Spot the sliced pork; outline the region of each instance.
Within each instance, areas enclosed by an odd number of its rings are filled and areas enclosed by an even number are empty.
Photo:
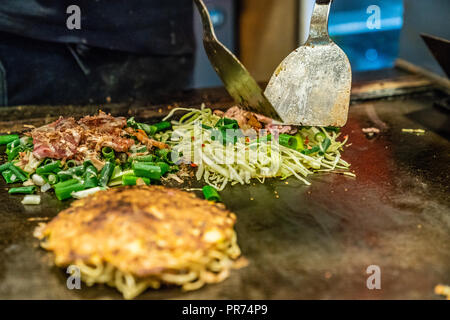
[[[218,111],[213,112],[219,116],[228,118],[236,120],[238,122],[239,126],[244,132],[244,134],[246,130],[252,129],[257,131],[261,129],[265,129],[269,133],[278,133],[295,134],[298,130],[295,126],[285,125],[279,125],[273,124],[273,119],[269,118],[265,116],[247,111],[236,106],[229,108],[226,112]]]
[[[97,115],[84,117],[77,122],[74,118],[65,118],[61,117],[54,122],[39,128],[32,130],[29,134],[33,139],[34,148],[33,155],[39,159],[49,158],[56,159],[74,159],[82,161],[88,158],[92,158],[92,153],[100,151],[102,147],[108,146],[118,152],[127,152],[134,143],[133,139],[128,138],[125,130],[126,124],[126,119],[122,117],[114,117],[101,111]]]

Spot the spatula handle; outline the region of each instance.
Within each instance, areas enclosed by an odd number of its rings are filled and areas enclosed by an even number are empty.
[[[209,12],[206,6],[202,0],[194,0],[194,4],[195,3],[200,14],[202,20],[203,30],[203,35],[204,39],[211,40],[216,39],[216,37],[213,25],[210,17]]]
[[[314,7],[313,13],[311,18],[310,33],[307,43],[310,43],[320,41],[325,41],[329,40],[328,29],[328,19],[330,7],[332,0],[316,0],[316,3]]]

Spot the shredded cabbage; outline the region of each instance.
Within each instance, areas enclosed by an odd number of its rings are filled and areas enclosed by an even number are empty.
[[[342,141],[336,141],[340,134],[316,127],[306,128],[299,128],[299,132],[303,138],[309,137],[309,146],[321,145],[312,138],[321,131],[332,142],[326,151],[309,155],[279,144],[278,141],[268,141],[262,137],[250,139],[244,136],[238,138],[235,144],[230,143],[224,144],[220,141],[214,140],[212,130],[208,127],[213,127],[221,117],[213,114],[212,110],[202,105],[201,109],[174,108],[164,120],[171,119],[176,111],[187,111],[178,121],[172,121],[173,130],[157,138],[165,140],[172,148],[172,161],[192,164],[197,167],[196,178],[205,182],[219,190],[223,190],[227,184],[249,184],[252,179],[256,179],[263,183],[266,178],[279,177],[283,179],[293,176],[307,185],[311,184],[305,179],[308,175],[318,172],[334,172],[355,176],[349,170],[350,165],[341,158],[340,152],[347,141],[347,137]]]

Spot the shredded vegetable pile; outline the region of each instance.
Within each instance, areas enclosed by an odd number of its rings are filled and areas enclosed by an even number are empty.
[[[203,105],[201,109],[175,108],[164,120],[171,119],[176,112],[181,111],[187,112],[177,121],[172,121],[172,131],[168,131],[156,136],[160,140],[170,145],[172,149],[172,161],[176,161],[174,157],[197,168],[196,177],[219,190],[223,190],[227,184],[249,184],[252,179],[256,179],[263,183],[266,178],[278,177],[282,179],[294,176],[309,186],[310,182],[305,179],[308,175],[318,172],[332,172],[355,176],[349,170],[350,165],[340,157],[348,138],[338,141],[340,134],[338,128],[300,127],[297,134],[293,135],[283,134],[268,134],[261,131],[257,134],[244,134],[240,129],[236,128],[237,122],[229,119],[219,117]]]
[[[0,145],[6,145],[7,162],[0,165],[0,173],[8,184],[23,184],[8,190],[12,194],[26,194],[23,204],[40,204],[40,197],[35,195],[36,191],[45,192],[53,189],[58,199],[82,198],[109,187],[128,185],[159,183],[164,176],[171,177],[181,183],[179,165],[186,164],[196,168],[196,178],[207,184],[203,191],[205,198],[212,201],[221,201],[217,191],[221,191],[229,184],[249,184],[253,178],[263,183],[266,178],[276,177],[283,179],[293,176],[309,186],[308,175],[318,172],[329,172],[355,176],[349,169],[350,165],[340,157],[348,138],[339,141],[339,128],[298,127],[284,126],[278,127],[271,124],[271,119],[265,119],[236,107],[227,110],[233,112],[216,114],[210,109],[202,105],[201,109],[183,108],[173,109],[163,121],[152,125],[136,122],[133,117],[127,120],[100,113],[94,117],[86,116],[81,122],[109,118],[120,125],[121,136],[106,136],[112,121],[103,121],[103,127],[93,125],[97,145],[104,143],[103,148],[93,147],[86,148],[87,144],[74,145],[72,137],[77,137],[69,130],[80,129],[73,120],[61,118],[52,124],[36,129],[27,135],[33,136],[6,135],[0,136]],[[46,140],[42,138],[56,133],[66,136],[60,139]],[[178,121],[171,119],[179,111],[185,112]],[[72,160],[62,157],[72,153]],[[62,127],[61,131],[56,131],[55,126]]]
[[[0,145],[6,145],[7,162],[0,165],[0,172],[6,183],[13,186],[7,192],[13,194],[25,194],[22,204],[33,205],[40,204],[41,199],[37,192],[42,193],[53,190],[58,200],[64,200],[72,198],[80,199],[110,187],[125,185],[141,185],[158,184],[164,176],[180,169],[167,158],[169,151],[168,146],[150,138],[155,133],[164,131],[170,128],[170,122],[161,122],[151,125],[137,122],[131,117],[124,125],[124,137],[112,136],[109,140],[107,135],[103,134],[96,147],[79,146],[72,148],[73,154],[72,159],[49,157],[37,157],[44,148],[42,153],[65,154],[73,145],[73,136],[62,130],[57,132],[60,136],[66,134],[65,138],[49,140],[45,148],[39,147],[48,141],[40,142],[26,135],[21,137],[16,134],[0,135]],[[54,134],[53,126],[59,123],[74,123],[74,121],[61,118],[52,124],[36,129]],[[130,142],[131,146],[125,150],[116,142],[121,140]],[[105,129],[107,123],[102,126],[95,124],[95,129]],[[77,158],[82,154],[89,154],[90,158]],[[90,120],[97,118],[88,116]]]

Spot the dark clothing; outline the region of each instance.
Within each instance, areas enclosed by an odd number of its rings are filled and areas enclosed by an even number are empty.
[[[169,89],[180,89],[188,84],[193,69],[194,41],[192,23],[193,9],[191,0],[78,0],[29,0],[25,1],[9,0],[1,0],[0,5],[0,60],[7,78],[2,80],[2,68],[0,64],[0,103],[11,105],[30,104],[99,103],[110,97],[113,102],[123,101],[131,99],[151,100],[153,96]],[[67,7],[73,4],[78,5],[81,10],[81,30],[69,30],[66,25],[66,19],[71,15],[66,13]],[[7,92],[2,96],[2,82],[6,84]]]

